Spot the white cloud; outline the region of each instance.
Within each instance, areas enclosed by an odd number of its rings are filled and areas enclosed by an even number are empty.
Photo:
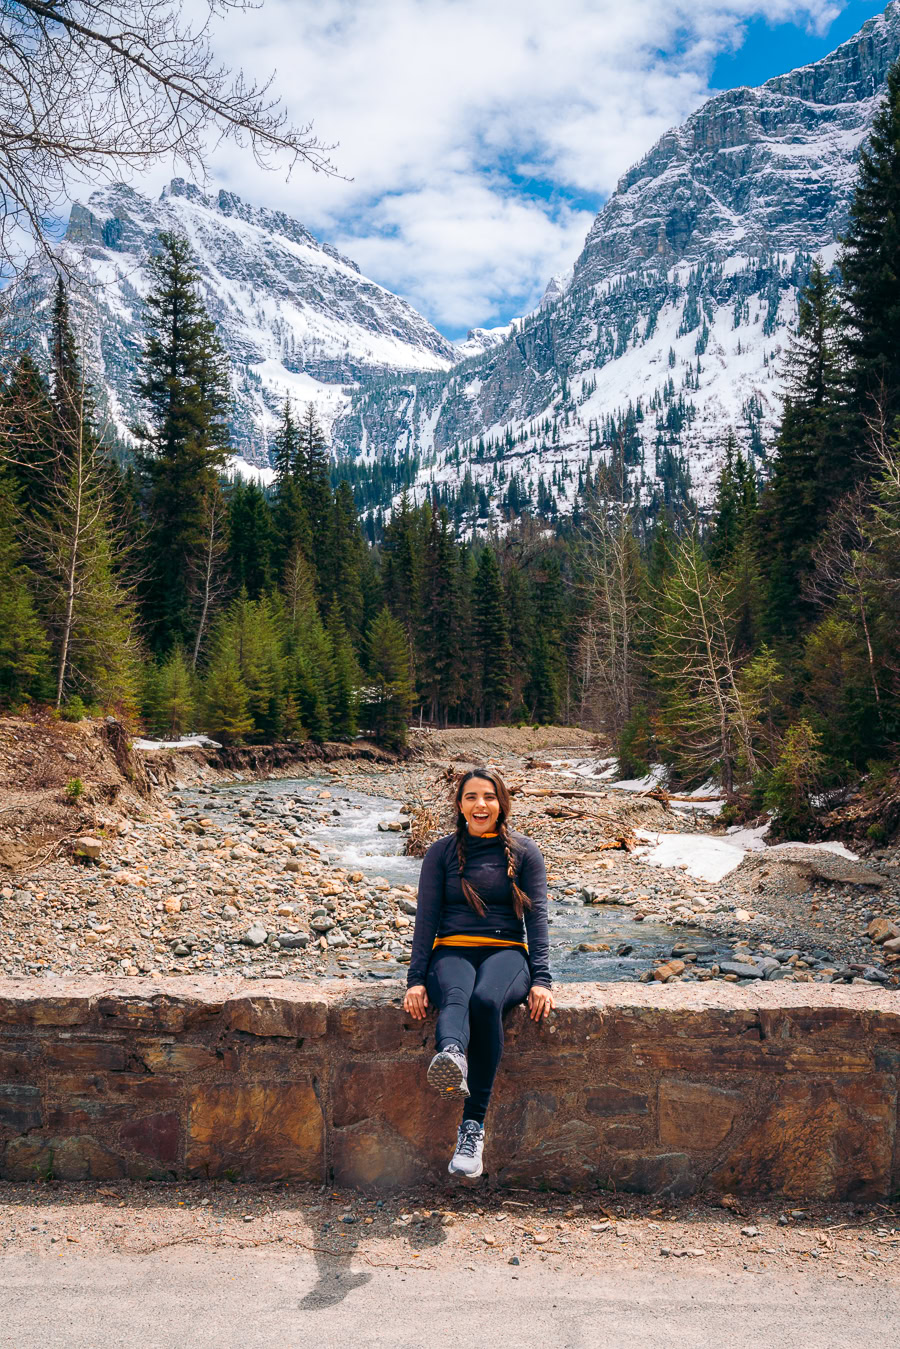
[[[341,142],[333,157],[350,182],[296,169],[291,180],[257,170],[250,157],[222,147],[212,155],[213,178],[255,201],[286,209],[322,236],[339,244],[374,278],[403,294],[445,330],[502,321],[534,303],[549,275],[574,261],[595,208],[611,192],[620,174],[709,95],[708,74],[717,52],[739,45],[743,22],[757,16],[825,31],[843,6],[830,0],[560,0],[549,6],[546,0],[266,0],[261,9],[226,14],[215,45],[224,60],[260,77],[277,68],[274,86],[296,121],[313,118],[320,137]]]

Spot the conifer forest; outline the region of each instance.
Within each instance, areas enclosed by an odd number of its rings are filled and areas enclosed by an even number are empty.
[[[661,762],[687,787],[717,779],[728,792],[735,818],[773,807],[784,834],[808,836],[816,810],[866,773],[884,773],[897,759],[900,712],[900,71],[896,67],[859,165],[849,223],[834,270],[813,261],[784,363],[788,386],[779,428],[763,457],[751,450],[744,427],[727,433],[712,509],[698,510],[687,483],[649,504],[633,490],[628,415],[611,415],[596,436],[594,471],[583,475],[574,513],[560,513],[549,480],[532,496],[512,477],[491,527],[480,527],[478,493],[467,474],[415,504],[409,462],[382,464],[333,456],[312,404],[286,399],[273,441],[271,486],[228,476],[230,372],[216,328],[203,306],[191,247],[176,233],[160,233],[132,385],[143,414],[126,439],[110,429],[87,374],[63,272],[56,283],[48,344],[29,343],[15,327],[7,336],[0,403],[0,702],[6,711],[43,703],[64,718],[113,713],[159,738],[202,732],[228,745],[293,739],[348,740],[363,732],[400,749],[412,719],[434,725],[567,722],[608,735],[627,778]]]

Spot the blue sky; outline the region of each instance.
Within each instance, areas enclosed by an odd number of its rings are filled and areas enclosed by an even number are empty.
[[[216,45],[223,59],[257,77],[276,71],[273,87],[297,122],[312,119],[317,133],[331,143],[341,179],[297,169],[293,177],[264,172],[230,146],[212,153],[212,181],[258,203],[285,210],[355,259],[366,274],[407,299],[449,337],[463,336],[469,327],[499,325],[535,306],[549,278],[572,267],[594,216],[624,171],[714,92],[740,84],[754,84],[825,55],[884,7],[859,0],[566,0],[396,0],[265,0],[260,8],[225,13]],[[160,186],[167,176],[163,168],[149,186]]]

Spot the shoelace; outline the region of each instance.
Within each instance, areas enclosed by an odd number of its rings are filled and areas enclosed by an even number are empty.
[[[461,1131],[457,1147],[457,1154],[469,1157],[474,1157],[476,1145],[480,1137],[480,1130],[472,1129]]]

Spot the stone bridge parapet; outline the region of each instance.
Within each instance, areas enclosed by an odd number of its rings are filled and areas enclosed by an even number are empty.
[[[401,1011],[399,985],[198,979],[60,980],[0,981],[0,1178],[9,1180],[222,1177],[248,1181],[282,1178],[363,1187],[405,1187],[445,1177],[461,1106],[436,1095],[424,1082],[434,1022],[415,1023]],[[760,986],[564,985],[555,992],[558,1007],[541,1026],[516,1007],[507,1020],[506,1049],[487,1122],[486,1173],[499,1186],[622,1189],[663,1195],[710,1190],[828,1199],[884,1199],[900,1193],[900,1148],[897,1129],[900,1070],[900,997],[877,989],[777,983]]]

